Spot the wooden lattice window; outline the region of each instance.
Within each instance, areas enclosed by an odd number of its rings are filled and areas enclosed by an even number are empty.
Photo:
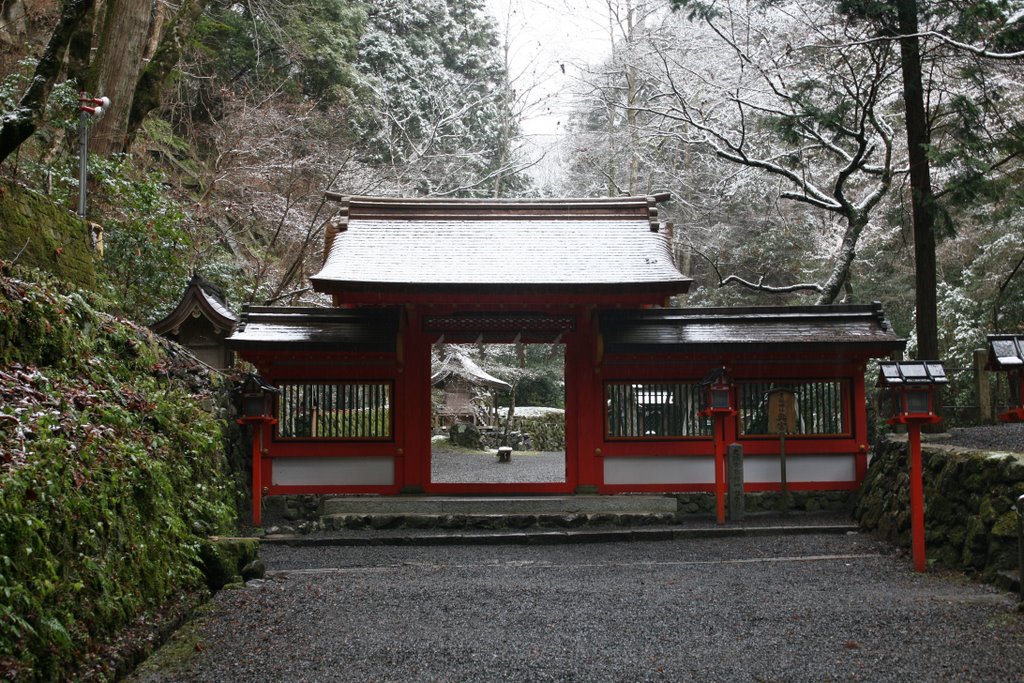
[[[772,389],[785,388],[794,392],[796,400],[795,436],[807,435],[822,436],[849,435],[849,427],[846,407],[848,403],[848,382],[834,380],[787,382],[742,382],[738,383],[740,430],[743,435],[754,436],[770,434],[768,419],[768,394]]]
[[[393,389],[391,382],[341,382],[337,383],[279,383],[277,436],[283,439],[390,440],[393,435],[392,397]]]
[[[698,417],[701,401],[701,388],[697,382],[670,382],[648,383],[626,382],[609,382],[604,386],[607,409],[606,436],[612,439],[655,439],[707,437],[711,435],[710,419]]]

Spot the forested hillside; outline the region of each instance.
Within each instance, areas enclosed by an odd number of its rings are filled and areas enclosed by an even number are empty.
[[[88,119],[90,142],[88,218],[105,229],[100,283],[128,316],[145,324],[171,308],[193,270],[224,287],[232,304],[312,301],[305,278],[321,245],[321,224],[332,215],[322,199],[326,189],[347,193],[485,195],[522,189],[521,162],[506,151],[517,128],[504,103],[505,73],[496,29],[478,0],[352,2],[348,0],[260,0],[249,3],[190,0],[175,6],[143,0],[10,1],[2,4],[7,21],[0,23],[0,109],[10,113],[0,137],[0,171],[74,211],[78,196],[78,91],[112,100],[101,117]],[[19,145],[16,133],[31,131]]]

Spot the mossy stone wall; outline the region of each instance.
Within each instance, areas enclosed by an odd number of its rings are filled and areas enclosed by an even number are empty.
[[[747,514],[757,513],[789,511],[796,512],[848,512],[853,508],[855,495],[852,491],[790,491],[788,507],[784,507],[781,492],[748,492],[744,494],[744,509]],[[688,493],[675,495],[679,506],[679,515],[714,513],[716,501],[713,493]]]
[[[71,284],[91,290],[96,287],[96,274],[88,225],[68,210],[55,205],[52,200],[8,181],[0,181],[0,224],[4,229],[0,231],[0,261],[15,262],[22,267],[34,268],[48,272]]]
[[[1000,572],[1017,568],[1017,521],[1013,503],[1024,491],[1024,456],[1018,454],[984,452],[937,444],[925,444],[922,448],[922,459],[925,511],[925,539],[928,558],[950,568],[976,573],[986,580],[995,580]],[[878,443],[855,509],[855,517],[862,528],[874,532],[889,541],[910,548],[911,530],[909,500],[909,461],[906,442],[890,439]]]
[[[162,342],[146,329],[97,310],[88,294],[36,272],[4,267],[0,269],[0,680],[35,681],[78,680],[89,652],[102,652],[119,631],[181,596],[217,583],[203,572],[202,544],[210,534],[224,534],[234,527],[236,490],[225,462],[222,423],[214,411],[226,383],[184,353],[174,357],[172,344]]]

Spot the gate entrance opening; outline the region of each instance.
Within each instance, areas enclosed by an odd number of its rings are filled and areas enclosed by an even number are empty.
[[[430,484],[554,484],[566,482],[565,353],[563,344],[438,344],[433,347],[431,369],[431,415]]]

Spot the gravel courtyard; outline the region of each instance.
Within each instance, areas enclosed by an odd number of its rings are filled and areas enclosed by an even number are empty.
[[[548,483],[565,481],[565,452],[514,452],[509,462],[499,462],[494,454],[486,452],[457,451],[436,445],[432,448],[431,461],[431,482],[436,483]]]
[[[139,671],[133,681],[770,681],[1024,681],[1024,619],[1013,596],[953,575],[914,575],[907,557],[896,556],[892,547],[852,534],[546,546],[299,548],[265,546],[262,553],[271,573],[267,580],[217,594],[203,614]]]

